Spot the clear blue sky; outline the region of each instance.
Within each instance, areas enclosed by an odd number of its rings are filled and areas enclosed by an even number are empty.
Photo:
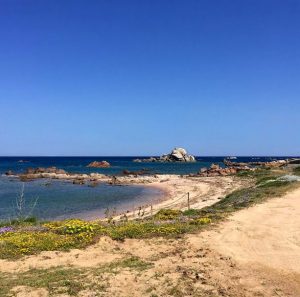
[[[176,146],[183,146],[195,155],[300,155],[300,1],[296,0],[181,0],[118,0],[76,1],[60,0],[0,0],[0,155],[154,155],[164,153]]]

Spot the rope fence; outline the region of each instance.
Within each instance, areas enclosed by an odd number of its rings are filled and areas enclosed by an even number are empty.
[[[132,211],[131,211],[133,217],[144,218],[142,217],[152,216],[161,209],[163,208],[168,209],[172,208],[172,207],[181,201],[184,202],[184,199],[182,198],[186,197],[186,201],[187,209],[190,210],[190,192],[188,192],[172,201],[171,203],[163,207],[160,207],[156,209],[153,205],[154,204],[150,204],[137,207],[132,206]],[[127,219],[127,214],[131,212],[128,210],[127,211],[127,212],[123,214],[124,218],[126,217]]]

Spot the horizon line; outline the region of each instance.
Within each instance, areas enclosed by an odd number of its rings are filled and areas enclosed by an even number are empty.
[[[22,157],[35,158],[42,157],[51,158],[56,157],[60,158],[67,157],[74,157],[78,158],[83,157],[96,157],[94,158],[105,157],[109,158],[112,157],[158,157],[161,155],[0,155],[0,158],[6,158],[13,157],[11,158]],[[300,157],[300,153],[299,155],[281,155],[283,154],[277,155],[273,155],[275,154],[269,155],[231,155],[225,154],[227,155],[193,155],[196,157]]]

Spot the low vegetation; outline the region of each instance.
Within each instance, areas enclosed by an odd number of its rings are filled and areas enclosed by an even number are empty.
[[[32,269],[26,272],[16,274],[6,273],[0,273],[0,296],[7,296],[12,289],[20,286],[24,286],[32,288],[43,288],[47,289],[50,295],[57,294],[77,295],[81,290],[89,290],[100,293],[105,291],[108,285],[108,284],[105,280],[104,276],[108,274],[117,274],[126,269],[133,270],[139,272],[151,268],[153,264],[152,263],[143,261],[137,257],[129,257],[108,264],[90,268],[66,268],[60,267],[48,269]]]
[[[160,220],[173,220],[178,218],[182,213],[182,211],[173,209],[161,209],[161,210],[157,212],[154,216],[155,219]]]
[[[235,211],[252,205],[258,203],[260,203],[270,198],[275,197],[279,197],[283,195],[288,191],[293,189],[299,187],[299,182],[283,180],[280,179],[281,176],[285,175],[286,172],[280,171],[274,171],[263,169],[252,172],[246,172],[245,175],[254,179],[254,185],[248,188],[244,188],[233,192],[228,195],[223,199],[211,206],[205,208],[200,211],[202,214],[210,214],[210,216],[218,219]]]
[[[300,166],[299,166],[295,168],[294,169],[294,173],[295,175],[299,175],[300,177]]]
[[[115,222],[112,219],[105,222],[98,221],[88,222],[76,219],[50,222],[39,222],[32,218],[28,218],[22,221],[18,220],[6,224],[2,224],[0,228],[0,257],[13,259],[26,255],[34,254],[41,251],[60,250],[67,250],[73,248],[83,248],[93,243],[101,236],[108,236],[116,240],[123,240],[126,238],[147,238],[155,236],[161,236],[176,237],[188,232],[193,232],[199,230],[212,223],[217,222],[234,211],[259,203],[269,198],[282,195],[292,188],[299,186],[299,182],[293,182],[277,179],[284,174],[284,172],[267,170],[257,170],[253,172],[239,173],[240,176],[249,178],[253,180],[253,184],[251,187],[238,190],[228,195],[215,204],[200,210],[192,209],[184,211],[169,209],[162,209],[152,217],[141,220]],[[294,174],[299,172],[299,166],[294,170]]]
[[[20,225],[11,227],[0,235],[0,257],[13,259],[26,255],[35,254],[41,251],[60,250],[68,250],[72,248],[82,248],[87,246],[94,242],[98,238],[105,235],[117,240],[123,240],[126,238],[144,238],[156,236],[178,236],[183,233],[190,232],[205,224],[210,223],[210,221],[195,221],[192,219],[188,221],[159,221],[155,220],[133,221],[118,223],[105,224],[101,222],[95,222],[91,223],[78,220],[70,220],[53,222],[40,225],[24,226]]]

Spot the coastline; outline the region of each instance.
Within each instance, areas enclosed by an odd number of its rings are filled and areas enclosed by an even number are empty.
[[[141,201],[137,201],[123,205],[118,206],[111,208],[109,208],[110,210],[116,208],[116,213],[113,217],[118,217],[129,211],[133,212],[133,209],[137,210],[139,206],[149,205],[148,200],[154,201],[150,204],[154,205],[161,202],[165,200],[165,196],[166,194],[161,188],[149,185],[131,184],[128,185],[121,185],[124,187],[130,186],[141,187],[145,190],[149,190],[152,192],[151,194],[147,193],[141,195],[140,200]],[[67,215],[60,215],[50,220],[57,221],[68,219],[81,219],[87,221],[106,220],[105,211],[108,208],[98,208],[97,209],[80,211]],[[146,200],[145,198],[146,195]]]
[[[212,205],[231,192],[244,186],[250,183],[234,176],[218,177],[192,177],[176,175],[158,175],[154,176],[142,176],[136,177],[128,176],[119,178],[121,184],[115,186],[139,186],[141,185],[146,188],[158,189],[160,193],[159,195],[153,197],[153,202],[149,203],[143,203],[142,201],[131,208],[125,207],[112,218],[117,221],[123,219],[124,215],[131,220],[148,217],[156,213],[162,209],[169,208],[181,210],[183,211],[188,209],[187,193],[189,192],[190,208],[199,209]],[[94,211],[87,211],[84,219],[92,221],[96,219],[106,220],[105,216],[99,216],[99,212],[96,210]],[[97,212],[97,216],[92,214]]]
[[[143,218],[150,214],[149,209],[145,206],[142,219],[135,222],[116,222],[125,218],[120,216],[107,224],[100,221],[89,222],[102,227],[99,232],[87,246],[76,245],[67,250],[56,245],[50,249],[46,236],[55,236],[60,240],[66,236],[69,240],[87,233],[63,234],[49,229],[41,235],[35,230],[36,226],[32,225],[31,238],[40,235],[38,243],[47,244],[45,249],[37,248],[20,259],[9,257],[0,260],[2,273],[8,273],[4,280],[8,283],[6,292],[20,292],[20,296],[44,292],[44,296],[53,295],[60,286],[53,283],[49,276],[64,273],[71,281],[83,284],[79,296],[89,297],[93,292],[94,283],[107,284],[104,291],[105,296],[141,296],[140,292],[155,292],[156,296],[171,296],[169,287],[175,288],[194,296],[201,292],[201,296],[226,296],[239,297],[242,289],[246,296],[274,296],[274,290],[293,297],[299,296],[300,286],[297,262],[300,248],[292,242],[285,244],[292,238],[296,238],[299,222],[299,184],[286,184],[284,179],[277,178],[300,172],[291,167],[281,170],[263,171],[263,175],[249,176],[244,178],[236,176],[211,177],[170,175],[140,176],[124,176],[118,178],[118,186],[137,185],[159,189],[164,193],[161,200],[151,206],[153,213],[162,208],[170,208],[172,212],[177,209],[187,209],[186,191],[190,191],[190,208],[199,208],[215,203],[237,188],[244,188],[223,200],[221,209],[212,207],[211,217],[180,214],[181,218],[174,216],[170,222],[159,216],[154,216],[150,224]],[[20,234],[11,232],[11,238],[5,239],[8,243],[18,243],[20,235],[27,236],[28,226],[18,228]],[[187,232],[181,233],[180,228],[193,225],[197,222],[208,222],[198,225],[197,229],[191,229]],[[37,276],[37,271],[45,281],[45,285],[36,285],[33,281]],[[211,221],[219,213],[225,214],[224,220]],[[128,218],[139,218],[135,212],[127,213]],[[268,264],[277,255],[280,255],[273,265]],[[63,222],[52,222],[66,228]],[[23,282],[24,276],[28,277],[28,282]],[[12,275],[18,276],[16,280],[12,280]],[[85,275],[92,276],[86,281]],[[268,180],[268,187],[263,187]],[[255,287],[258,282],[261,286]],[[257,251],[258,244],[261,248]],[[3,252],[7,252],[3,246]]]
[[[161,200],[151,205],[145,205],[141,207],[142,217],[147,217],[157,213],[160,209],[169,208],[183,210],[188,209],[188,192],[189,194],[189,207],[191,208],[200,209],[204,207],[212,205],[228,194],[239,188],[249,185],[250,182],[234,176],[227,176],[223,177],[219,176],[215,177],[194,177],[175,175],[157,175],[149,180],[149,177],[137,177],[133,180],[132,178],[124,177],[121,182],[132,185],[133,184],[143,184],[148,187],[153,187],[162,190],[163,196]],[[114,219],[121,220],[125,213],[128,219],[136,219],[141,217],[138,214],[138,208],[133,211],[128,211],[120,215],[115,216]]]
[[[113,187],[134,186],[141,186],[145,188],[155,189],[160,191],[157,196],[155,193],[154,196],[148,199],[133,202],[132,205],[128,204],[120,207],[113,216],[115,220],[121,220],[125,215],[127,219],[136,219],[150,216],[156,213],[161,209],[168,208],[184,210],[188,209],[188,192],[189,194],[189,204],[190,208],[200,209],[215,203],[221,198],[225,197],[229,193],[243,186],[249,182],[235,176],[222,176],[206,177],[200,176],[194,177],[186,175],[169,174],[153,175],[134,175],[118,176],[114,184],[112,176],[94,173],[89,174],[80,175],[76,174],[76,178],[80,178],[88,185],[92,183],[97,183],[96,187],[101,187],[101,183],[109,184]],[[104,208],[91,210],[79,211],[69,216],[74,218],[81,218],[85,220],[105,220]],[[49,174],[38,174],[33,180],[49,180],[65,182],[69,184],[74,180],[74,173],[66,178],[66,174],[47,173]],[[62,220],[68,217],[64,215],[58,215],[54,220]],[[74,187],[81,187],[81,185],[74,185]],[[25,181],[30,184],[31,180]],[[17,175],[11,178],[18,178]]]

